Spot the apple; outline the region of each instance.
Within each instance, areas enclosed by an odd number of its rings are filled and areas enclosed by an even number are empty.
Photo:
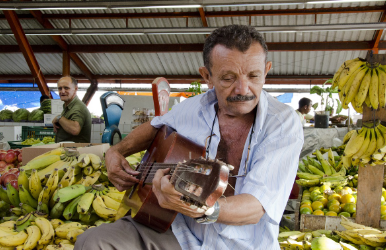
[[[17,158],[17,159],[19,162],[20,164],[22,161],[22,154],[20,153]]]
[[[6,152],[1,152],[0,155],[0,161],[5,161]]]
[[[17,157],[21,152],[17,150],[14,151],[14,152]]]
[[[13,151],[12,152],[8,152],[5,156],[5,161],[8,163],[13,163],[17,158],[17,157]]]
[[[3,185],[5,186],[10,182],[13,180],[16,180],[17,182],[18,176],[15,174],[7,174],[3,176],[2,179]]]
[[[7,164],[5,161],[0,161],[0,169],[4,168]]]

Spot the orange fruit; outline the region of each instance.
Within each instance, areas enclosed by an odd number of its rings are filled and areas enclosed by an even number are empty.
[[[337,213],[333,211],[328,211],[328,212],[324,214],[327,216],[337,216]]]
[[[326,206],[328,202],[327,198],[323,197],[321,198],[319,198],[315,201],[319,201],[323,203],[324,207]]]
[[[314,211],[316,210],[320,210],[324,208],[324,206],[322,202],[320,201],[314,201],[311,206]]]
[[[382,205],[381,208],[381,215],[386,215],[386,206]]]
[[[312,210],[312,206],[308,204],[304,204],[300,206],[300,209],[304,208],[305,207],[306,207]]]
[[[329,207],[329,211],[333,211],[337,213],[338,213],[342,210],[341,209],[339,205],[332,205],[330,206]]]
[[[343,203],[355,203],[355,197],[351,194],[346,194],[342,196],[340,200],[342,204]]]
[[[342,203],[339,205],[341,210],[343,210],[345,205],[345,203]]]
[[[344,212],[348,212],[348,213],[352,214],[356,212],[356,204],[354,203],[349,203],[345,204],[345,205],[343,209]]]
[[[339,193],[342,197],[344,195],[347,194],[352,194],[353,192],[351,188],[346,186],[347,187],[342,188]]]
[[[322,210],[315,210],[313,213],[313,215],[322,215],[323,217],[324,213]]]
[[[341,186],[336,187],[334,190],[337,194],[338,193],[344,188]]]
[[[351,217],[350,213],[346,212],[341,212],[340,214],[339,212],[339,217],[342,216],[347,217]]]
[[[322,209],[322,210],[324,213],[325,215],[329,210],[326,208]]]
[[[311,192],[315,190],[315,189],[319,189],[319,187],[315,186],[314,187],[310,187],[309,190]]]
[[[338,200],[332,199],[328,201],[327,205],[328,209],[331,205],[335,205],[339,206],[340,204],[340,202]]]
[[[310,205],[313,203],[309,200],[303,200],[301,203],[301,205],[306,204]]]
[[[321,186],[320,189],[321,192],[324,193],[324,191],[329,190],[331,190],[331,187],[329,185],[325,185],[325,184]]]
[[[334,199],[340,202],[341,196],[339,194],[335,193],[333,194],[332,194],[329,196],[328,197],[329,202],[330,200]]]
[[[304,207],[300,209],[300,213],[303,214],[312,214],[312,209],[311,209],[307,207]]]

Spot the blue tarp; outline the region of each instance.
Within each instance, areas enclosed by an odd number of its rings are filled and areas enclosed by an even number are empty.
[[[278,96],[277,95],[277,100],[278,100],[283,103],[291,103],[291,101],[293,97],[293,93],[285,93],[285,94]]]
[[[1,91],[1,87],[5,87],[2,83],[0,86],[0,110],[4,109],[6,107],[29,108],[36,108],[40,107],[40,98],[42,95],[40,91]],[[53,91],[51,91],[51,94],[54,99],[59,99],[60,97]],[[11,87],[15,87],[14,83]],[[33,86],[30,83],[31,87]]]

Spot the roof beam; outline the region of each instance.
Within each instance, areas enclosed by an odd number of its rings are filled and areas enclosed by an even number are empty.
[[[328,8],[297,9],[288,9],[266,10],[231,11],[217,11],[205,12],[205,17],[227,17],[250,16],[264,16],[287,15],[304,15],[327,14],[347,14],[352,13],[375,12],[382,12],[385,10],[385,6],[364,6],[360,7],[350,7]],[[200,12],[164,12],[162,13],[105,13],[69,14],[42,14],[42,19],[124,19],[157,18],[201,18]],[[23,14],[18,14],[19,19],[33,19],[33,15]],[[0,19],[5,19],[5,15],[0,15]]]
[[[51,94],[43,74],[33,52],[33,51],[24,33],[23,29],[17,16],[14,11],[3,11],[4,14],[11,28],[15,38],[17,41],[20,49],[27,63],[32,74],[31,78],[36,79],[39,89],[42,94],[51,97]]]
[[[90,87],[98,84],[96,80],[95,81],[95,77],[92,73],[79,57],[75,54],[73,53],[69,53],[69,56],[73,61],[79,68],[91,83],[92,83]],[[55,28],[48,20],[43,18],[42,15],[41,11],[30,11],[31,13],[37,20],[45,29],[55,29]],[[51,36],[63,51],[68,52],[68,46],[67,42],[60,36],[58,35],[55,35]],[[82,100],[87,106],[95,92],[94,88],[90,89],[91,92],[86,96],[86,94]]]
[[[272,84],[278,85],[283,84],[291,84],[296,85],[301,84],[308,85],[323,84],[327,80],[333,77],[333,75],[268,75],[265,83],[269,85]],[[115,81],[120,80],[120,83],[125,84],[129,84],[146,83],[151,84],[154,79],[161,75],[98,75],[97,80],[101,83],[118,83]],[[164,75],[168,82],[172,84],[189,84],[194,81],[201,80],[203,78],[199,75]],[[24,82],[31,79],[31,75],[0,75],[0,80],[8,80]],[[54,83],[62,76],[60,75],[45,75],[47,81]],[[81,75],[72,75],[81,83],[90,83],[85,76]]]
[[[206,15],[204,9],[205,8],[199,8],[199,11],[203,26],[204,27],[208,27],[207,21],[206,19]]]
[[[68,45],[67,49],[70,53],[70,55],[74,55],[74,53],[166,53],[189,52],[202,52],[203,48],[203,44],[151,44],[151,46],[148,44],[114,44],[112,45]],[[270,52],[277,51],[335,51],[340,50],[359,51],[372,50],[374,46],[374,41],[342,41],[338,42],[293,42],[271,43],[267,43]],[[31,45],[32,48],[35,53],[62,53],[63,51],[60,46],[54,45]],[[21,51],[17,45],[0,45],[0,53],[20,53]],[[379,41],[377,46],[379,50],[386,50],[386,41]]]
[[[383,29],[379,30],[377,30],[374,35],[374,44],[372,50],[374,54],[378,54],[379,50],[379,46],[380,40],[382,36],[383,32]],[[386,12],[385,10],[382,14],[381,18],[380,18],[379,22],[385,22],[386,20]]]

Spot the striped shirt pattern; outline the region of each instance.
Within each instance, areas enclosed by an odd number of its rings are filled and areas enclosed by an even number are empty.
[[[257,224],[234,226],[217,223],[203,225],[196,223],[193,218],[178,214],[172,225],[172,230],[183,249],[243,249],[258,249],[271,250],[280,249],[277,239],[279,231],[279,224],[293,185],[298,165],[299,156],[303,143],[303,129],[297,114],[292,108],[276,100],[266,92],[262,90],[257,110],[253,137],[252,138],[250,156],[247,168],[248,173],[246,177],[238,178],[235,187],[235,195],[245,193],[250,194],[260,201],[266,212]],[[157,128],[167,125],[173,128],[180,134],[201,145],[205,145],[206,138],[210,135],[215,113],[214,105],[218,102],[214,89],[205,93],[186,100],[175,106],[165,115],[152,120],[151,125]],[[217,153],[217,148],[221,138],[217,117],[208,156],[213,160]],[[244,166],[247,155],[249,140],[246,140],[239,170],[239,175],[244,174]]]

